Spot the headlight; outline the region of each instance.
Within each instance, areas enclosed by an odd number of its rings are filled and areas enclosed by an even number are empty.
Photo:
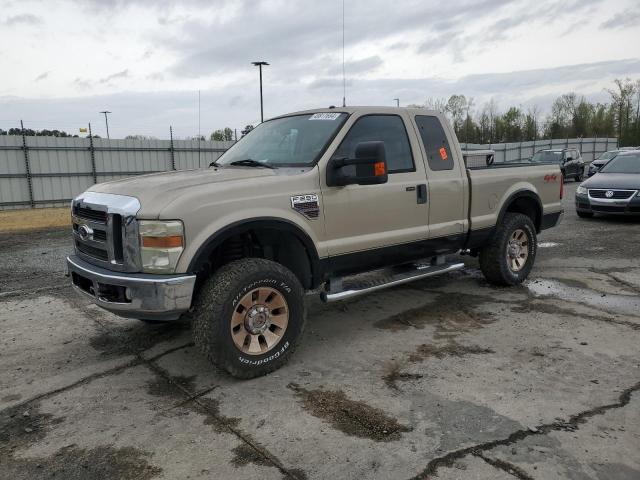
[[[586,188],[581,185],[577,188],[576,192],[577,194],[581,194],[586,195],[588,192],[587,188]]]
[[[176,267],[181,254],[184,249],[184,228],[181,221],[153,221],[141,220],[139,223],[139,229],[142,267],[144,272],[153,273],[174,273]]]

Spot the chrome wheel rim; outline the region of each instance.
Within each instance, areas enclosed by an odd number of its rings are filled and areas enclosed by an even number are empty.
[[[258,287],[245,294],[237,305],[232,315],[230,325],[232,338],[236,347],[244,353],[251,355],[261,355],[271,350],[279,343],[286,331],[289,317],[289,309],[285,298],[279,291],[266,287]]]
[[[507,250],[506,257],[508,266],[513,272],[517,272],[523,269],[526,264],[529,254],[529,239],[526,233],[523,229],[516,229],[512,234],[507,244]]]

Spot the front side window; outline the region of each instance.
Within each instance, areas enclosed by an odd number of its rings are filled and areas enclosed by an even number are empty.
[[[425,150],[429,167],[432,171],[451,170],[454,168],[454,164],[450,147],[445,132],[439,119],[434,116],[418,115],[415,118]]]
[[[313,165],[346,119],[347,114],[336,112],[299,115],[278,118],[264,122],[250,132],[242,139],[228,150],[217,160],[216,165],[221,166],[229,165],[235,162],[245,162],[250,160],[275,167],[293,167]]]
[[[398,115],[367,115],[358,119],[351,128],[334,154],[335,157],[354,158],[357,145],[362,142],[375,141],[380,141],[384,142],[388,174],[415,171],[410,144],[403,120]]]

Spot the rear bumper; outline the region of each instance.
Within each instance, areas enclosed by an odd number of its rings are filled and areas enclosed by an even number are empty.
[[[115,272],[98,267],[72,255],[67,258],[67,267],[68,273],[71,278],[74,289],[97,305],[113,313],[123,317],[153,320],[175,320],[190,308],[196,279],[196,275],[167,275],[135,274]]]
[[[564,209],[557,212],[549,213],[543,215],[540,226],[540,230],[543,230],[557,226],[562,220],[564,216]]]

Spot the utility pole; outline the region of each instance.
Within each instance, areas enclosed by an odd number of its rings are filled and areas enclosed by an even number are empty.
[[[259,67],[259,71],[260,91],[260,100],[261,120],[261,124],[264,120],[263,109],[263,97],[262,76],[262,66],[267,66],[270,64],[264,61],[253,61],[252,64]]]
[[[399,98],[394,98],[394,99],[396,102],[396,106],[398,107],[400,106],[399,102]]]
[[[98,113],[100,113],[104,114],[105,118],[106,130],[107,135],[107,139],[110,139],[108,123],[108,114],[113,113],[110,111],[102,111]]]

